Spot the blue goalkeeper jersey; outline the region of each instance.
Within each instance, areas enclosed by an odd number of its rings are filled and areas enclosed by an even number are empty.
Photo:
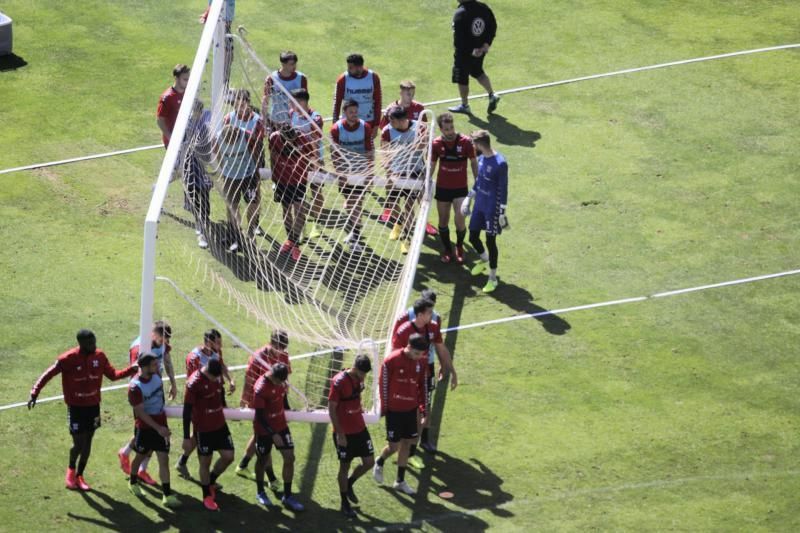
[[[474,210],[491,215],[498,215],[502,204],[504,207],[507,203],[508,177],[508,165],[503,155],[498,152],[491,156],[478,156],[478,175],[473,189],[475,193],[475,201]]]

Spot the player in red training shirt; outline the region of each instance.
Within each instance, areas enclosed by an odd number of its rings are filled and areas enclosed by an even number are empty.
[[[136,454],[132,462],[129,489],[136,496],[142,499],[145,495],[138,483],[139,479],[139,468],[143,461],[155,451],[159,465],[159,471],[162,489],[162,503],[165,507],[172,508],[180,506],[179,502],[171,490],[169,464],[170,434],[164,409],[165,401],[163,387],[158,360],[154,354],[145,353],[138,357],[139,374],[131,381],[128,391],[128,398],[133,410],[135,421],[135,428],[133,444]]]
[[[177,117],[188,82],[190,75],[190,68],[184,64],[179,64],[174,67],[172,72],[174,79],[173,85],[162,93],[157,109],[157,124],[162,133],[162,138],[165,148],[167,147],[174,128]]]
[[[425,424],[428,414],[427,365],[424,359],[428,355],[429,342],[422,336],[414,332],[409,338],[407,346],[393,351],[385,358],[380,370],[379,383],[381,404],[381,415],[386,417],[387,446],[383,449],[373,469],[373,477],[379,484],[383,484],[383,466],[388,457],[397,451],[397,477],[392,488],[411,496],[417,492],[404,480],[410,446],[416,443],[419,435],[419,427]]]
[[[240,406],[244,408],[253,408],[254,402],[254,386],[258,379],[277,363],[282,363],[286,365],[290,375],[292,371],[288,351],[289,338],[288,333],[282,330],[274,330],[271,336],[270,342],[251,355],[248,361]],[[248,466],[255,453],[255,436],[251,435],[246,448],[245,454],[236,468],[236,474],[254,480],[256,475],[248,470]],[[266,456],[265,467],[270,487],[275,491],[279,489],[272,465],[272,458],[271,453]],[[288,408],[288,401],[285,407]]]
[[[216,500],[216,480],[234,460],[234,444],[224,416],[225,395],[221,377],[222,373],[222,363],[217,359],[212,359],[188,379],[184,396],[183,419],[183,454],[188,455],[196,445],[199,459],[199,476],[202,489],[204,508],[213,511],[219,510]],[[220,456],[211,469],[212,457],[216,450]],[[194,427],[194,440],[190,436],[190,426]]]
[[[340,372],[332,379],[328,396],[329,404],[328,409],[333,428],[333,438],[340,464],[337,478],[341,497],[341,510],[346,517],[351,518],[356,516],[350,504],[359,502],[353,490],[354,483],[374,466],[374,450],[372,441],[363,417],[363,410],[360,399],[366,377],[371,370],[370,358],[363,354],[356,357],[353,367]],[[348,476],[352,460],[356,458],[361,458],[361,464],[354,469],[352,474]]]
[[[461,213],[461,207],[469,192],[467,169],[469,164],[474,181],[477,177],[478,165],[474,146],[471,138],[456,132],[452,113],[444,112],[436,118],[442,134],[433,141],[431,172],[435,170],[437,162],[439,166],[436,181],[435,196],[439,220],[439,233],[443,248],[440,258],[443,263],[450,263],[454,254],[457,264],[464,264],[464,241],[467,231],[465,216]],[[453,208],[457,239],[454,251],[450,236],[449,224],[451,207]]]
[[[270,507],[271,503],[265,492],[263,482],[266,457],[274,446],[281,453],[283,460],[283,469],[282,474],[284,489],[281,500],[284,506],[295,512],[303,511],[304,507],[292,494],[292,482],[294,471],[294,445],[286,419],[284,406],[287,389],[288,367],[282,363],[277,363],[256,382],[254,389],[254,416],[253,423],[257,455],[256,470],[257,502]]]
[[[339,120],[343,102],[354,99],[358,105],[358,117],[370,125],[370,135],[377,136],[382,107],[382,95],[380,78],[378,74],[372,70],[364,67],[364,57],[360,54],[351,54],[346,58],[347,70],[338,77],[335,88],[332,119],[334,123]]]
[[[31,389],[28,404],[28,410],[33,408],[41,391],[54,376],[61,374],[63,396],[68,408],[68,427],[73,440],[73,445],[69,452],[69,463],[64,483],[68,489],[91,490],[84,478],[84,472],[89,459],[94,431],[101,426],[100,412],[101,388],[103,376],[115,381],[136,374],[137,367],[133,365],[118,371],[109,362],[105,353],[96,347],[96,337],[92,331],[82,328],[77,334],[78,346],[63,353],[56,360],[38,379]]]

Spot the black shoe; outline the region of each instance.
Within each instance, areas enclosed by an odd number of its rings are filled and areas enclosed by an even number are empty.
[[[351,485],[348,488],[347,495],[347,499],[351,502],[355,504],[359,504],[359,500],[358,498],[355,494]]]
[[[495,111],[500,100],[500,96],[496,95],[493,94],[493,95],[489,97],[489,102],[487,110],[487,113],[491,114]]]
[[[432,443],[428,441],[425,441],[420,444],[420,447],[424,450],[429,453],[435,453],[437,450],[436,446]]]
[[[347,519],[348,518],[356,518],[357,516],[355,511],[348,505],[342,505],[341,507],[341,511]]]

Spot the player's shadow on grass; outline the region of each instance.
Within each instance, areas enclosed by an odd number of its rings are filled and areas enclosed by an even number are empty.
[[[539,132],[531,130],[525,130],[507,120],[504,116],[496,114],[492,114],[488,116],[488,120],[484,120],[474,115],[470,115],[468,119],[470,123],[480,128],[488,131],[495,136],[498,142],[505,145],[513,145],[531,147],[535,147],[536,142],[540,140],[542,136]]]
[[[0,72],[15,70],[23,67],[29,64],[23,58],[12,53],[13,54],[4,55],[0,56]]]

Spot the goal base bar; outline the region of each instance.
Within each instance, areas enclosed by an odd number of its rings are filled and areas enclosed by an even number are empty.
[[[296,422],[325,423],[330,423],[330,418],[327,411],[296,411],[286,410],[286,420]],[[237,421],[252,421],[254,417],[254,410],[247,408],[233,409],[235,408],[224,408],[224,413],[226,420]],[[184,409],[180,406],[166,406],[165,411],[168,418],[182,418]],[[376,424],[380,419],[379,415],[372,413],[364,413],[363,417],[366,424]]]

